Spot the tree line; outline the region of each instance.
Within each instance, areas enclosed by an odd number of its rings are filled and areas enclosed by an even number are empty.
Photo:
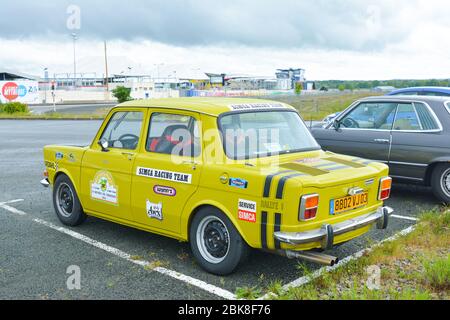
[[[342,80],[338,80],[316,81],[316,87],[324,89],[338,89],[342,91],[346,90],[363,89],[372,89],[379,86],[391,86],[397,88],[418,87],[425,86],[429,86],[450,87],[450,79],[429,79],[425,80],[380,80],[362,81],[356,80],[348,81]]]

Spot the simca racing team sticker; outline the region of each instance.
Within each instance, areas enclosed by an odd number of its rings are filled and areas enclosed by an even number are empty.
[[[256,202],[247,200],[239,199],[238,204],[238,218],[241,220],[253,223],[256,223],[256,212],[257,208],[256,206]]]
[[[170,181],[178,182],[180,183],[191,184],[192,179],[192,175],[183,173],[176,172],[157,169],[152,168],[148,168],[138,167],[136,171],[136,175],[151,178]]]
[[[91,181],[91,197],[92,199],[104,201],[113,204],[118,204],[118,189],[114,182],[112,175],[106,171],[99,171],[95,176],[93,181]]]
[[[176,189],[175,189],[171,187],[163,186],[159,185],[155,185],[153,188],[154,193],[161,195],[170,196],[172,197],[176,195]]]
[[[284,109],[287,107],[282,104],[278,103],[250,103],[248,104],[234,104],[229,106],[232,111],[251,110],[261,110],[280,109]]]
[[[159,220],[163,220],[162,208],[162,204],[161,202],[157,203],[154,203],[150,202],[147,198],[146,202],[146,206],[147,216],[150,218],[158,219]]]

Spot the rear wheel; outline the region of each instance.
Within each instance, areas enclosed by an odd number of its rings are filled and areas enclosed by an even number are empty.
[[[219,210],[215,208],[210,207],[199,210],[193,219],[190,228],[190,243],[193,254],[202,268],[211,273],[218,275],[227,275],[231,273],[235,270],[248,254],[249,248],[229,219]]]
[[[81,224],[86,220],[86,215],[83,211],[80,202],[73,185],[69,178],[65,175],[59,175],[56,180],[53,190],[53,202],[55,211],[60,221],[64,224],[70,226],[76,226]]]
[[[450,164],[442,163],[444,164],[438,164],[434,169],[432,173],[431,182],[432,189],[435,196],[440,200],[446,203],[450,203]]]

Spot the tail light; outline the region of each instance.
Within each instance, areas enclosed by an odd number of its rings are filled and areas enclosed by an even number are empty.
[[[378,196],[378,200],[382,200],[382,201],[387,199],[390,197],[392,182],[392,178],[390,177],[387,177],[380,179],[379,192]]]
[[[315,219],[318,210],[319,200],[319,195],[317,194],[313,194],[309,195],[305,195],[301,197],[301,199],[299,209],[299,220],[304,221]]]
[[[46,169],[43,173],[43,176],[46,178],[48,178],[48,172]]]

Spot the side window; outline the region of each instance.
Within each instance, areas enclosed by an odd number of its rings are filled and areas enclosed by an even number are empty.
[[[146,146],[147,151],[158,153],[183,156],[192,156],[196,157],[200,155],[200,138],[198,123],[193,117],[185,115],[160,113],[154,113],[151,117],[149,131]]]
[[[143,112],[116,112],[111,118],[102,135],[100,139],[105,139],[110,143],[108,143],[111,148],[115,148],[132,150],[136,149],[139,141],[143,117]]]
[[[434,118],[427,107],[427,106],[421,103],[414,103],[414,105],[422,130],[434,130],[439,129],[439,127]]]
[[[341,125],[345,128],[362,129],[370,129],[387,130],[391,130],[397,104],[393,103],[361,103],[356,107],[348,114],[340,120]]]
[[[393,130],[421,130],[421,126],[415,109],[413,104],[399,104],[393,128]]]

